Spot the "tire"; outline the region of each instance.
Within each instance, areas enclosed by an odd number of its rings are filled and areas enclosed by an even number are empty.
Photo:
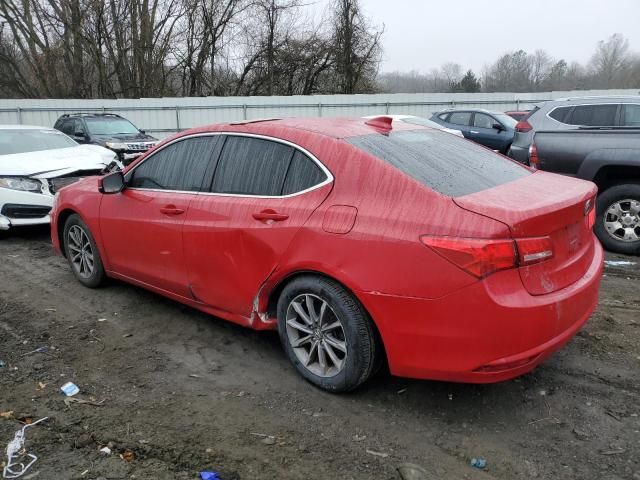
[[[640,213],[638,209],[640,205],[640,183],[630,183],[612,186],[601,193],[598,197],[596,203],[596,220],[594,228],[595,234],[606,249],[613,252],[631,255],[640,255]],[[614,230],[616,225],[624,223],[625,229]],[[614,209],[616,205],[620,206],[619,210]],[[617,216],[616,211],[622,214]],[[618,218],[621,222],[615,222]]]
[[[94,239],[88,227],[77,214],[73,214],[67,220],[64,227],[64,247],[67,259],[74,275],[80,283],[90,288],[96,288],[104,283],[106,276],[101,258]]]
[[[298,371],[307,381],[324,390],[337,393],[353,390],[366,381],[380,366],[381,353],[372,322],[364,309],[355,297],[336,282],[319,276],[305,275],[295,279],[284,288],[278,300],[277,313],[280,339],[288,357]],[[315,317],[309,310],[309,302],[312,306]],[[324,356],[324,368],[320,358]],[[306,316],[299,313],[300,309]],[[297,342],[300,346],[294,347]]]

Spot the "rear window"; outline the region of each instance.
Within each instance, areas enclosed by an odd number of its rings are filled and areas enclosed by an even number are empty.
[[[575,107],[569,119],[564,122],[572,125],[591,126],[614,126],[616,123],[615,119],[618,105],[613,104],[606,104],[602,105],[581,105]]]
[[[387,135],[375,134],[348,138],[347,141],[354,146],[384,161],[428,187],[446,196],[456,197],[470,194],[513,181],[531,174],[528,169],[487,149],[476,144],[445,132],[433,130],[395,131]]]

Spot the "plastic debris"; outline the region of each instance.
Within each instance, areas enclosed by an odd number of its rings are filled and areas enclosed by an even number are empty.
[[[69,397],[73,396],[79,393],[80,391],[78,386],[71,382],[66,382],[61,388],[65,395]]]
[[[4,361],[0,360],[0,368],[4,368],[6,365],[6,363]]]
[[[222,480],[219,475],[218,472],[208,471],[202,471],[201,470],[200,475],[201,480]]]
[[[8,411],[0,412],[0,418],[7,419],[13,418],[12,417],[14,412],[15,411],[12,410]]]
[[[109,455],[111,454],[111,449],[107,446],[104,447],[98,450],[102,453]]]
[[[636,262],[628,261],[622,261],[605,260],[604,263],[608,266],[631,266],[636,265]]]
[[[371,455],[379,457],[384,458],[388,457],[390,455],[388,453],[373,451],[375,450],[366,449],[366,453],[370,454]]]
[[[120,455],[120,457],[124,460],[128,462],[133,462],[131,461],[135,460],[135,453],[130,450],[124,450]]]
[[[48,351],[48,347],[47,346],[43,346],[29,352],[24,353],[21,355],[22,357],[36,353],[45,353]]]
[[[7,446],[6,450],[7,456],[7,462],[3,470],[3,478],[8,479],[13,479],[18,478],[24,475],[32,465],[36,462],[38,457],[34,454],[28,453],[24,450],[25,436],[25,431],[26,429],[35,425],[48,419],[48,417],[44,417],[30,424],[23,426],[20,430],[16,431],[14,438]],[[20,462],[24,457],[28,457],[30,460],[28,463]]]
[[[485,468],[487,463],[485,458],[472,458],[470,465],[475,468],[479,469],[483,469]]]
[[[405,463],[397,467],[397,470],[403,480],[426,480],[429,478],[427,473],[425,469],[418,465],[410,463]]]

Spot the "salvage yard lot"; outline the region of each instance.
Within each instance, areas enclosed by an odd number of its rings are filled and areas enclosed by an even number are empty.
[[[217,470],[223,479],[279,479],[292,478],[397,479],[396,467],[406,461],[421,464],[433,478],[499,478],[640,479],[640,265],[606,267],[599,308],[583,330],[561,351],[531,374],[505,383],[481,386],[399,379],[383,373],[352,394],[329,395],[304,382],[287,361],[274,332],[253,332],[208,316],[141,289],[115,281],[99,290],[87,290],[75,280],[65,260],[53,254],[46,229],[22,231],[0,241],[0,361],[0,413],[14,411],[8,419],[0,418],[2,449],[21,425],[14,418],[49,416],[49,420],[27,431],[27,447],[40,458],[30,472],[40,479],[92,478],[195,479],[199,470]],[[82,392],[76,397],[100,404],[65,403],[59,387],[73,380]],[[482,472],[468,466],[471,457],[486,457],[488,467]],[[46,353],[23,354],[45,345],[51,349]],[[609,259],[637,262],[637,258],[608,255]],[[128,449],[135,458],[128,462],[118,455]],[[109,444],[112,455],[98,452]]]

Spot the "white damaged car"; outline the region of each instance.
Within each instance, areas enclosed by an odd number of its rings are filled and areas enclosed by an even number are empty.
[[[45,224],[49,223],[49,213],[57,190],[86,176],[96,175],[122,167],[113,151],[94,145],[81,145],[59,131],[51,128],[19,125],[0,125],[0,231],[19,226]]]

